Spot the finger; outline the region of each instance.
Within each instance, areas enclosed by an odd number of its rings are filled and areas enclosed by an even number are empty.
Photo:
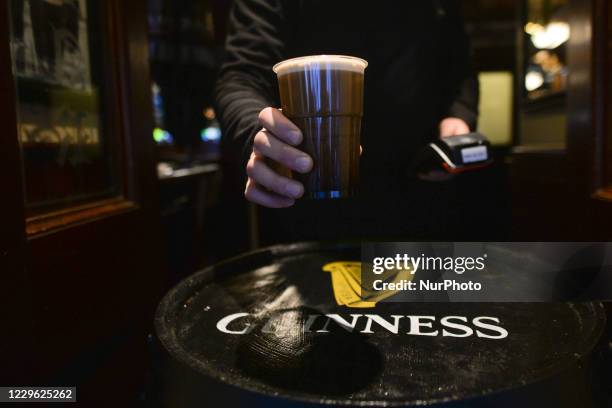
[[[442,123],[440,126],[440,135],[442,138],[447,137],[453,136],[454,126],[448,123]]]
[[[461,135],[463,135],[469,133],[469,128],[465,125],[461,123],[456,123],[452,130],[454,136]]]
[[[444,129],[444,131],[442,131],[440,137],[442,138],[446,138],[451,137],[457,135],[452,131],[454,130],[448,129]]]
[[[467,126],[463,125],[462,124],[458,130],[459,133],[458,134],[464,135],[470,133],[470,128]]]
[[[302,133],[295,125],[277,109],[269,107],[262,110],[259,115],[259,124],[264,128],[268,130],[281,140],[295,146],[299,145],[302,141]]]
[[[287,167],[280,163],[268,158],[260,153],[254,148],[252,154],[255,158],[263,160],[264,162],[272,171],[281,176],[292,179],[293,173],[291,169]]]
[[[284,208],[291,207],[295,202],[295,200],[265,191],[256,184],[253,180],[249,179],[246,186],[245,193],[246,199],[256,204],[270,208]]]
[[[255,153],[269,158],[295,171],[302,173],[307,173],[313,168],[313,160],[305,153],[279,140],[267,130],[262,130],[254,137],[253,148]]]
[[[448,118],[443,120],[440,124],[440,135],[442,138],[461,135],[469,133],[470,129],[466,122],[461,119],[457,118]]]
[[[455,136],[459,134],[457,127],[450,125],[452,126],[447,126],[442,129],[441,133],[441,137],[443,138]]]
[[[254,157],[247,165],[247,173],[251,179],[259,185],[264,187],[280,195],[295,199],[299,198],[303,195],[304,191],[303,185],[299,182],[286,177],[281,176],[268,167],[261,158]]]

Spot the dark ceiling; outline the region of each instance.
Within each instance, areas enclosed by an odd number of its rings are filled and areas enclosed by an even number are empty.
[[[467,30],[471,38],[474,55],[473,61],[476,69],[481,70],[514,70],[516,65],[517,31],[522,23],[518,22],[518,5],[521,1],[509,0],[462,0],[463,11]]]

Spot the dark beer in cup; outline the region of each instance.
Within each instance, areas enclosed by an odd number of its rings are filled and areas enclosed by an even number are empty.
[[[313,170],[307,174],[293,173],[295,177],[303,183],[305,188],[305,197],[318,199],[349,197],[355,193],[359,184],[359,167],[361,124],[363,113],[364,73],[368,63],[362,59],[346,56],[329,56],[323,55],[291,59],[278,64],[273,68],[278,77],[282,112],[303,132],[303,143],[299,148],[311,156],[314,162]]]

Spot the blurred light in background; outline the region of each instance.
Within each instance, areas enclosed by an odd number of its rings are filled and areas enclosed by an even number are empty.
[[[544,82],[544,76],[540,71],[531,70],[526,74],[525,79],[525,88],[530,92],[538,89],[543,86]]]
[[[200,136],[203,142],[207,142],[218,143],[220,140],[222,135],[219,122],[216,119],[216,113],[212,107],[205,107],[202,113],[205,118],[209,123],[208,126],[202,129]]]
[[[159,144],[171,144],[175,141],[174,140],[173,136],[167,131],[163,129],[159,128],[155,128],[153,132],[153,137],[155,141]]]
[[[153,111],[155,123],[158,127],[159,126],[163,125],[164,119],[164,112],[163,99],[161,95],[161,89],[157,83],[153,82],[151,87],[151,91],[153,107]]]
[[[216,119],[216,115],[214,109],[210,107],[208,107],[203,110],[203,115],[207,120],[212,121]]]
[[[204,129],[203,129],[201,133],[201,137],[202,141],[207,142],[218,142],[221,138],[221,130],[217,127],[208,127]]]
[[[568,41],[570,37],[570,25],[566,22],[552,22],[544,26],[540,24],[530,22],[525,25],[525,32],[531,36],[531,40],[534,46],[539,49],[547,49],[551,50],[556,48]]]

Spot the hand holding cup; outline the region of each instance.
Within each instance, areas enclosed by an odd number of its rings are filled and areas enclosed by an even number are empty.
[[[303,174],[307,173],[313,168],[313,161],[311,157],[297,148],[302,142],[303,136],[301,131],[277,109],[269,107],[262,110],[259,115],[259,123],[262,127],[253,140],[253,150],[246,167],[248,179],[244,196],[250,201],[269,208],[284,208],[292,206],[298,198],[302,197],[304,193],[304,187],[302,183],[291,178],[291,171]]]

